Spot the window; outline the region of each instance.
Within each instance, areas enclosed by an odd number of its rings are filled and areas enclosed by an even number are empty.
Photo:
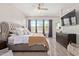
[[[43,33],[43,20],[37,20],[37,33]]]
[[[36,20],[31,20],[31,32],[33,33],[37,32],[35,31],[36,29]]]
[[[29,20],[31,21],[27,20],[29,21],[28,24],[29,27],[27,28],[30,29],[32,33],[41,33],[47,36],[52,37],[52,20],[50,21],[51,20],[46,20],[42,19],[44,20]]]
[[[48,34],[49,32],[49,21],[47,20],[45,20],[44,25],[45,34]]]

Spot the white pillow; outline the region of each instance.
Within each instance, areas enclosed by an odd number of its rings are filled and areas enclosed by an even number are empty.
[[[27,28],[23,28],[25,29],[22,31],[24,31],[24,35],[30,35],[31,33]]]
[[[12,50],[9,50],[9,51],[1,55],[2,56],[13,56]]]
[[[23,28],[17,28],[16,30],[16,34],[19,35],[24,35]]]
[[[16,34],[19,35],[28,35],[32,33],[26,28],[16,28]]]

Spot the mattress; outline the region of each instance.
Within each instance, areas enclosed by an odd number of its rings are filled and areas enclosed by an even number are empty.
[[[29,47],[28,44],[17,44],[15,45],[8,45],[9,49],[10,49],[14,52],[47,52],[49,49],[48,48],[43,46],[44,45],[34,45]]]

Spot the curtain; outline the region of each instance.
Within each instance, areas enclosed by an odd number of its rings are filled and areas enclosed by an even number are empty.
[[[45,36],[45,32],[44,25],[45,21],[43,19],[43,33]]]
[[[28,20],[28,28],[31,32],[31,20]]]
[[[47,36],[52,37],[52,20],[49,20],[49,35]]]

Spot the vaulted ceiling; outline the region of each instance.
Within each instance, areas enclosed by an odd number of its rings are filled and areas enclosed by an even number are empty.
[[[40,16],[38,15],[43,16],[43,15],[46,16],[51,16],[55,15],[58,16],[59,14],[59,10],[62,8],[59,8],[63,5],[59,4],[61,5],[55,4],[44,4],[44,7],[48,8],[48,10],[38,10],[37,7],[38,4],[32,4],[34,3],[30,4],[29,3],[27,4],[21,3],[23,4],[12,4],[12,5],[21,11],[25,14],[29,16]]]
[[[44,7],[49,9],[47,10],[38,10],[37,8],[38,4],[36,3],[12,3],[8,5],[12,6],[21,12],[26,16],[60,16],[61,12],[61,10],[67,7],[67,8],[70,7],[68,8],[72,7],[71,8],[75,6],[78,6],[79,4],[67,3],[43,3]]]
[[[72,6],[72,7],[76,5],[78,6],[79,4],[75,4],[69,3],[71,4],[66,3],[68,4],[64,3],[66,4],[62,3],[44,3],[44,7],[48,8],[48,10],[37,10],[37,5],[39,4],[35,3],[22,3],[18,4],[20,3],[16,3],[11,5],[15,7],[19,10],[22,11],[25,15],[32,16],[39,16],[37,15],[43,16],[41,15],[50,16],[59,16],[61,12],[61,8],[62,9],[66,7]]]

